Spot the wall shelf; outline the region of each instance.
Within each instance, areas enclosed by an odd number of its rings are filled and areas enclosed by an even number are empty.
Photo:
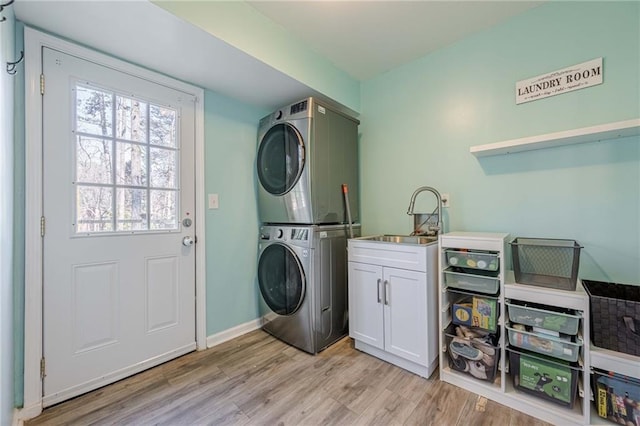
[[[488,144],[474,146],[470,147],[470,153],[477,157],[507,154],[532,150],[555,147],[573,144],[584,143],[640,135],[640,118],[629,120],[581,128],[522,138],[509,140]]]

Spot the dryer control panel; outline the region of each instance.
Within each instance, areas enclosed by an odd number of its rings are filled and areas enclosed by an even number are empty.
[[[294,240],[304,240],[304,241],[308,240],[309,230],[308,228],[294,228],[292,229],[291,230],[291,239]]]
[[[262,241],[278,241],[287,242],[295,244],[302,244],[306,246],[308,245],[312,235],[313,227],[295,227],[283,225],[282,226],[276,225],[272,225],[268,226],[264,226],[260,228],[260,234],[259,239]]]

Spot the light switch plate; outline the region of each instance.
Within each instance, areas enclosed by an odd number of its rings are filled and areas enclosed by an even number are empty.
[[[219,201],[218,194],[208,194],[208,208],[211,209],[218,209],[219,207]]]

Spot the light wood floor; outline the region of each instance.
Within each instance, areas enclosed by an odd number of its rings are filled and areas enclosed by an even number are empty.
[[[47,409],[37,418],[27,422],[27,426],[112,424],[125,425],[330,425],[460,425],[541,426],[545,423],[454,386],[432,378],[428,380],[355,350],[351,339],[345,338],[316,356],[309,355],[285,344],[258,330],[204,351],[192,353],[124,380]]]

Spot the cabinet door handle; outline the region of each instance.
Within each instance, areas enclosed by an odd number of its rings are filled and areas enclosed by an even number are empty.
[[[381,285],[382,279],[379,278],[377,281],[377,302],[380,303],[382,302],[381,295]]]
[[[384,282],[384,293],[385,291],[384,298],[384,303],[385,305],[389,305],[389,295],[388,291],[389,287],[389,282],[390,281],[386,280]]]

